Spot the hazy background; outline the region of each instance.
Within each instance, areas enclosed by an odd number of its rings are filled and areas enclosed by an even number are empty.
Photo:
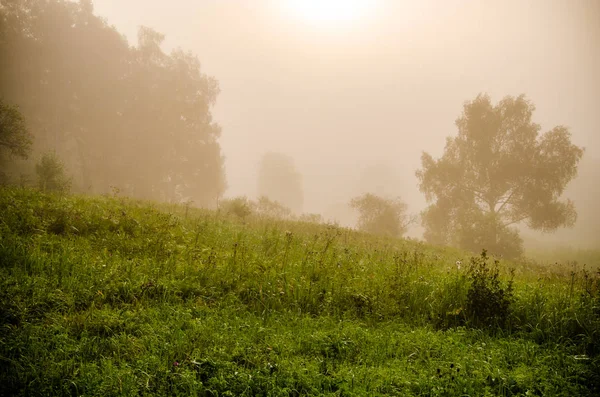
[[[590,221],[590,214],[595,215],[600,192],[598,184],[600,105],[600,0],[446,1],[372,0],[375,6],[363,19],[327,27],[306,22],[291,14],[284,0],[169,0],[94,0],[95,11],[135,43],[138,26],[147,25],[167,35],[164,48],[168,53],[175,45],[198,54],[204,72],[217,78],[222,90],[213,113],[223,128],[221,143],[226,158],[227,196],[256,196],[258,163],[264,152],[279,152],[292,156],[304,182],[304,212],[317,212],[346,224],[353,220],[342,206],[354,195],[367,190],[389,195],[400,195],[416,213],[426,206],[414,175],[423,150],[440,157],[447,136],[457,133],[453,122],[460,114],[463,102],[472,99],[480,92],[488,92],[495,103],[506,95],[525,94],[538,107],[533,119],[546,131],[559,124],[570,126],[574,143],[587,148],[580,167],[585,183],[575,180],[569,190],[584,218],[573,231],[562,231],[548,238],[562,240],[578,238],[580,244],[597,240],[600,229]]]

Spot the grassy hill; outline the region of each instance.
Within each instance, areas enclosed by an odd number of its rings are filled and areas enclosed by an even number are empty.
[[[52,196],[25,189],[4,188],[0,190],[0,395],[71,395],[75,396],[152,395],[249,396],[266,395],[535,396],[580,396],[600,394],[600,277],[594,268],[553,263],[507,263],[454,250],[431,247],[415,241],[380,238],[333,226],[250,218],[244,221],[214,212],[107,197]]]

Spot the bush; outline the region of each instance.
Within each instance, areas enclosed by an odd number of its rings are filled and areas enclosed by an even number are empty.
[[[220,209],[224,212],[229,215],[234,215],[242,219],[244,219],[252,213],[252,209],[251,204],[247,198],[242,196],[229,199],[224,199],[220,205]]]
[[[284,205],[277,201],[272,200],[265,196],[261,196],[256,203],[251,204],[255,209],[256,213],[261,216],[266,218],[283,219],[287,219],[291,218],[292,214],[292,210]]]
[[[32,137],[28,129],[24,118],[17,106],[4,103],[0,97],[0,151],[7,151],[10,155],[19,157],[26,159],[31,151],[32,141]]]
[[[36,173],[38,177],[38,186],[43,191],[52,191],[60,193],[65,193],[69,191],[71,187],[71,178],[69,178],[65,175],[64,164],[56,154],[55,152],[47,152],[42,157],[39,163],[35,167]]]
[[[511,279],[505,286],[500,282],[498,265],[499,263],[496,259],[491,267],[488,263],[489,258],[485,249],[479,257],[472,257],[468,269],[468,278],[471,284],[467,294],[466,313],[470,325],[479,328],[505,328],[509,312],[510,306],[513,300],[512,275],[511,271]]]

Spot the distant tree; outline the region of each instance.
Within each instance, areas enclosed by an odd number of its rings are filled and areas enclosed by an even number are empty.
[[[255,209],[256,214],[265,217],[269,218],[284,219],[289,218],[293,215],[291,209],[287,207],[276,201],[272,200],[265,196],[261,196],[253,205]]]
[[[37,163],[35,168],[38,178],[38,185],[41,190],[46,191],[51,191],[61,193],[65,193],[69,191],[71,187],[71,179],[66,176],[64,164],[56,154],[55,152],[47,152],[42,157],[38,164]]]
[[[583,154],[583,149],[572,144],[568,129],[560,125],[540,136],[540,126],[531,121],[535,106],[522,95],[516,98],[507,96],[494,107],[488,95],[479,95],[473,100],[464,104],[463,114],[457,120],[458,136],[448,138],[443,156],[436,161],[427,153],[422,154],[422,168],[416,172],[421,190],[431,204],[422,215],[425,237],[430,242],[440,244],[453,244],[476,252],[484,248],[492,253],[512,257],[522,254],[522,240],[514,226],[525,221],[530,228],[548,232],[564,226],[572,226],[576,219],[576,211],[571,200],[561,201],[560,197],[568,182],[576,176],[578,163]]]
[[[23,116],[17,106],[4,103],[0,98],[0,149],[13,156],[17,156],[26,159],[31,151],[32,138],[28,130]]]
[[[398,198],[392,199],[383,198],[370,193],[367,193],[361,196],[353,198],[350,202],[350,207],[359,211],[358,229],[375,234],[399,237],[406,233],[409,225],[416,220],[407,213],[407,205]]]
[[[303,205],[303,195],[302,178],[296,169],[292,158],[283,154],[273,152],[264,154],[259,164],[258,191],[259,196],[264,196],[281,204],[289,208],[295,213],[301,213]]]

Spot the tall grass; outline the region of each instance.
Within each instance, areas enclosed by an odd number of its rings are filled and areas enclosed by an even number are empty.
[[[600,322],[599,275],[584,267],[545,267],[537,263],[498,263],[498,291],[506,287],[510,269],[515,269],[510,299],[502,322],[483,320],[473,310],[474,277],[468,270],[471,256],[457,250],[436,248],[415,241],[376,237],[335,226],[247,217],[242,220],[225,214],[191,208],[105,197],[54,196],[25,189],[0,189],[0,393],[31,395],[296,395],[312,394],[372,395],[591,395],[600,392],[599,338]],[[474,258],[475,262],[488,267],[488,258]]]

